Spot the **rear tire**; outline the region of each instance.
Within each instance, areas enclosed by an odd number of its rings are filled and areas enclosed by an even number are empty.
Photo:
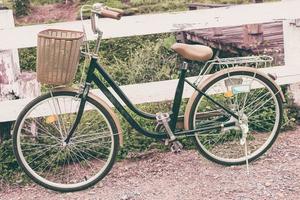
[[[276,86],[267,78],[253,71],[248,71],[232,70],[228,72],[219,72],[207,84],[203,86],[201,90],[226,108],[246,119],[247,118],[249,130],[247,137],[248,161],[250,162],[256,159],[266,152],[270,148],[277,138],[281,126],[283,113],[282,106],[282,99]],[[241,142],[241,138],[242,134],[241,130],[230,130],[220,133],[220,130],[212,130],[201,133],[196,133],[194,139],[198,150],[203,156],[212,161],[224,165],[239,165],[246,164],[245,149]],[[230,116],[226,118],[226,113],[208,99],[203,95],[199,93],[191,104],[190,110],[188,116],[188,126],[189,130],[195,129],[201,127],[214,125],[218,126],[231,120]],[[198,120],[196,117],[198,113],[202,113],[207,112],[207,118]],[[232,90],[236,91],[238,89],[244,91],[233,94]]]

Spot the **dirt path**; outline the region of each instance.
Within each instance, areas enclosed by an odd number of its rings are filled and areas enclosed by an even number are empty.
[[[55,3],[57,4],[52,4],[40,6],[34,6],[31,8],[31,12],[29,16],[21,17],[16,19],[16,24],[19,25],[38,24],[54,22],[71,21],[77,20],[76,19],[78,12],[78,5],[74,3],[65,4],[63,3]]]
[[[245,166],[224,167],[213,163],[200,156],[194,151],[185,151],[178,155],[170,153],[147,153],[137,160],[127,160],[117,163],[108,176],[94,187],[88,190],[74,193],[62,194],[44,189],[36,185],[32,185],[21,188],[13,188],[0,192],[0,200],[19,199],[29,200],[32,199],[82,199],[126,200],[175,200],[220,199],[224,200],[229,199],[239,199],[243,200],[258,199],[300,199],[300,126],[298,130],[284,133],[280,137],[273,148],[263,157],[250,165],[250,175],[247,175]]]

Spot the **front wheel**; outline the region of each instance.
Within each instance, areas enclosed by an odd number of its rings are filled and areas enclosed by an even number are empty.
[[[269,149],[277,138],[281,124],[283,112],[282,107],[282,100],[279,90],[271,81],[263,75],[252,70],[230,70],[226,72],[219,72],[201,88],[203,92],[229,110],[239,116],[237,120],[206,97],[200,93],[190,102],[188,117],[188,128],[192,129],[214,127],[222,127],[224,128],[207,129],[207,131],[196,133],[195,138],[196,145],[200,153],[210,160],[223,165],[234,165],[245,164],[248,159],[249,162],[256,159]],[[232,124],[232,122],[236,125],[225,127],[228,124]]]
[[[64,141],[76,117],[80,101],[77,93],[69,91],[56,91],[51,94],[49,93],[38,97],[28,104],[20,114],[16,122],[13,134],[13,146],[15,155],[19,164],[28,176],[37,183],[49,189],[64,192],[71,192],[85,189],[95,184],[105,176],[111,169],[115,159],[119,146],[119,140],[117,128],[115,121],[106,108],[93,98],[88,97],[83,114],[78,126],[67,145]]]

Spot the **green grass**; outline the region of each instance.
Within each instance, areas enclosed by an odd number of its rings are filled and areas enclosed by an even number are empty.
[[[130,0],[129,3],[121,3],[125,1],[117,0],[75,0],[73,1],[82,4],[91,4],[101,2],[108,6],[124,9],[127,15],[146,13],[160,12],[173,11],[178,11],[187,10],[187,3],[202,3],[233,4],[240,4],[252,2],[249,0]],[[36,5],[40,5],[57,3],[61,2],[62,3],[66,2],[63,0],[31,0],[31,5],[35,6]],[[2,3],[6,6],[12,9],[12,0],[2,0]],[[265,2],[276,1],[280,1],[278,0],[265,0]]]
[[[213,4],[211,3],[224,4],[236,4],[249,3],[249,0],[131,0],[127,3],[122,3],[121,1],[117,0],[89,0],[82,3],[85,3],[92,4],[96,2],[100,2],[104,3],[109,6],[124,9],[126,14],[129,15],[139,14],[150,13],[162,12],[173,11],[181,11],[186,10],[188,9],[187,5],[190,3],[208,3]],[[266,0],[266,2],[273,1],[280,1],[278,0]]]

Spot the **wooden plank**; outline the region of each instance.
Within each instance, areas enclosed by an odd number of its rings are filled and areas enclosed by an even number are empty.
[[[129,17],[125,17],[120,21],[113,21],[109,19],[102,19],[99,25],[103,25],[103,30],[106,31],[104,36],[107,38],[168,32],[187,30],[198,28],[205,28],[221,26],[231,26],[252,23],[259,23],[271,21],[275,19],[288,19],[299,18],[300,13],[298,11],[300,1],[290,1],[290,3],[272,3],[256,5],[246,5],[240,6],[217,10],[214,9],[210,10],[193,11],[176,13],[146,15]],[[43,29],[51,27],[79,30],[81,29],[80,22],[73,22],[69,23],[63,23],[48,25],[38,25],[34,26],[13,28],[9,30],[0,30],[0,45],[2,49],[11,48],[21,48],[36,45],[35,42],[36,33]],[[176,84],[176,80],[164,81],[132,85],[122,87],[131,100],[136,104],[148,102],[154,102],[172,100],[175,90]],[[292,62],[292,64],[285,66],[261,69],[268,73],[274,73],[278,75],[277,84],[284,84],[298,82],[300,78],[299,68],[296,62]],[[18,114],[31,99],[23,99],[10,101],[0,102],[0,108],[6,108],[1,111],[0,122],[15,120]],[[193,90],[187,87],[183,95],[186,99],[192,94]],[[257,14],[243,16],[244,13],[252,12]],[[154,20],[158,22],[158,26],[151,26]],[[101,97],[104,95],[96,90],[95,93]],[[89,30],[89,39],[93,39],[93,36]],[[288,69],[295,69],[294,71],[286,70]],[[26,34],[27,37],[21,37]],[[84,22],[88,25],[88,21]]]
[[[13,28],[14,26],[14,19],[12,14],[12,10],[1,10],[0,15],[0,30],[2,29]]]
[[[295,20],[291,19],[292,20],[287,20],[283,23],[284,39],[285,62],[285,64],[289,66],[288,70],[291,74],[300,72],[299,62],[300,60],[300,28],[295,22]],[[292,95],[292,97],[294,101],[294,105],[296,105],[299,109],[300,107],[300,77],[297,82],[298,83],[292,84],[291,84],[289,88]],[[286,2],[290,2],[292,0],[283,0]]]
[[[11,94],[14,89],[15,87],[16,89],[16,79],[20,72],[18,53],[19,52],[15,49],[11,50],[12,49],[8,50],[0,51],[0,101],[4,100],[13,99],[16,97],[12,94]],[[13,14],[11,10],[0,10],[0,29],[14,28],[14,21]],[[11,122],[1,122],[0,125],[0,142],[1,144],[4,139],[6,139],[10,137],[10,131],[12,124]]]
[[[260,45],[264,40],[263,29],[261,24],[246,24],[248,25],[244,25],[244,38],[243,45],[247,47],[255,46],[254,47],[254,48]]]
[[[121,88],[124,92],[134,104],[138,104],[156,102],[169,101],[173,100],[178,80],[169,80],[165,81],[162,81],[146,83],[138,84],[131,85],[121,86]],[[24,99],[0,102],[0,108],[6,108],[2,110],[1,109],[0,122],[10,121],[14,121],[23,108],[33,99],[31,98]],[[286,66],[278,66],[280,67],[275,67],[259,69],[266,73],[277,74],[278,78],[276,82],[280,85],[293,82],[298,82],[300,78],[300,73],[296,73],[292,76],[290,76],[286,69]],[[184,98],[189,98],[195,90],[190,87],[191,86],[185,85],[185,89],[183,95]],[[92,90],[92,92],[98,96],[103,99],[112,106],[102,93],[98,90]],[[190,77],[189,80],[191,81],[195,80],[196,77]],[[207,78],[208,76],[204,77]]]
[[[121,88],[124,92],[134,104],[148,103],[153,102],[167,101],[172,100],[175,93],[176,88],[177,80],[166,80],[168,81],[163,81],[146,83],[121,86]],[[0,108],[7,108],[2,110],[1,109],[0,122],[5,121],[11,121],[16,120],[18,114],[33,98],[27,98],[25,99],[6,101],[0,102]],[[93,93],[103,99],[112,106],[105,96],[98,90],[92,90]],[[187,87],[184,91],[184,97],[189,97],[193,91],[191,87]],[[188,79],[192,81],[196,78],[192,77]],[[147,93],[144,92],[147,91]]]
[[[231,5],[232,4],[217,4],[213,3],[215,4],[201,3],[189,3],[188,6],[189,10],[203,9],[208,8],[214,8],[223,7],[227,7]]]
[[[11,49],[0,51],[0,101],[4,99],[9,99],[11,95],[10,96],[11,91],[15,90],[17,88],[16,81],[20,73],[19,58],[17,49],[9,48]],[[14,27],[14,21],[13,14],[11,10],[0,10],[0,30],[9,29],[15,28]]]
[[[152,14],[124,17],[118,21],[110,19],[103,19],[99,20],[99,25],[104,33],[103,38],[111,38],[161,33],[206,28],[232,26],[240,25],[244,24],[261,23],[285,19],[293,19],[300,18],[300,13],[298,8],[300,7],[300,1],[295,0],[290,2],[278,2],[258,4],[241,5],[222,8],[218,8],[190,11],[178,12],[170,13]],[[39,25],[19,27],[6,30],[0,30],[0,50],[16,48],[23,48],[36,46],[37,38],[37,33],[42,30],[49,28],[57,28],[77,30],[82,30],[82,26],[80,21],[73,22],[69,22],[50,24]],[[95,35],[91,33],[90,22],[91,21],[87,20],[84,23],[87,29],[88,34],[87,35],[89,40],[95,39]],[[250,15],[246,13],[255,13],[255,15]],[[153,26],[153,21],[155,21],[155,26]]]

